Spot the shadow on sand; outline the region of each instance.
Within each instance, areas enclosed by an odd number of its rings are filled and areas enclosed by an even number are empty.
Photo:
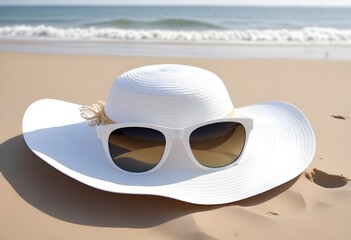
[[[262,203],[280,194],[288,189],[297,181],[298,177],[276,188],[256,196],[234,203],[224,205],[210,206],[204,206],[191,204],[167,198],[155,196],[118,194],[106,192],[89,187],[65,175],[51,167],[35,155],[27,146],[22,135],[18,135],[2,143],[0,147],[0,170],[5,178],[14,189],[23,199],[36,208],[45,213],[61,220],[78,224],[93,226],[112,227],[146,228],[162,224],[166,222],[192,213],[217,209],[227,205],[238,206],[250,206]]]

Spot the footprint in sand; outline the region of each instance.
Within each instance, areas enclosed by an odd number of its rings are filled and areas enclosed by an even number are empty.
[[[346,178],[342,175],[332,175],[324,172],[315,168],[310,172],[309,173],[305,173],[305,177],[312,182],[322,187],[327,188],[339,188],[347,184],[351,179]]]

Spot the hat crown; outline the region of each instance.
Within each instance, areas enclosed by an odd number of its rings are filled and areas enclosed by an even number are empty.
[[[148,123],[177,128],[184,127],[201,122],[224,117],[233,111],[233,106],[228,93],[221,79],[213,73],[200,68],[190,66],[171,64],[162,64],[142,67],[131,70],[119,76],[113,84],[105,105],[105,112],[110,119],[115,122],[131,122]]]

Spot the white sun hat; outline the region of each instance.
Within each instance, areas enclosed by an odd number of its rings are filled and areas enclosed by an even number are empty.
[[[315,153],[315,137],[312,129],[302,112],[292,105],[284,102],[266,102],[234,109],[228,93],[220,78],[207,70],[185,65],[164,64],[141,67],[122,74],[113,84],[105,104],[101,102],[91,107],[59,100],[49,99],[39,100],[28,107],[23,119],[23,134],[28,147],[43,160],[61,172],[83,183],[98,189],[117,193],[159,195],[191,203],[207,205],[229,203],[253,196],[278,186],[298,176],[308,167]],[[163,144],[147,145],[155,139],[147,138],[139,138],[137,147],[133,138],[139,130],[157,133]],[[216,128],[229,125],[233,127],[223,141],[216,137],[223,130]],[[138,157],[147,159],[141,170],[133,165]],[[114,135],[119,143],[116,159],[114,153]],[[137,131],[123,135],[125,130]],[[196,145],[196,140],[200,140],[200,144]],[[124,138],[117,138],[122,134]]]

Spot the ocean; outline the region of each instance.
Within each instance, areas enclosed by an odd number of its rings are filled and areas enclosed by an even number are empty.
[[[20,50],[26,49],[26,45],[20,44],[22,40],[31,41],[33,49],[42,48],[46,46],[52,49],[64,49],[69,44],[71,49],[77,47],[79,51],[87,51],[92,44],[102,53],[110,53],[115,51],[120,54],[146,54],[154,52],[154,45],[158,45],[156,53],[169,52],[169,45],[174,46],[186,55],[199,54],[204,51],[204,45],[212,47],[212,55],[221,47],[219,51],[226,55],[231,50],[234,55],[244,51],[252,45],[261,47],[261,51],[265,51],[267,45],[272,46],[284,47],[291,45],[301,52],[306,52],[306,46],[322,48],[320,55],[325,58],[325,48],[333,47],[338,54],[351,47],[351,8],[283,7],[256,7],[230,6],[214,7],[184,6],[180,7],[150,6],[47,6],[6,7],[2,6],[0,10],[0,50],[15,48]],[[45,42],[44,46],[39,46],[38,41]],[[14,47],[10,41],[17,41]],[[238,51],[232,50],[236,46]]]

